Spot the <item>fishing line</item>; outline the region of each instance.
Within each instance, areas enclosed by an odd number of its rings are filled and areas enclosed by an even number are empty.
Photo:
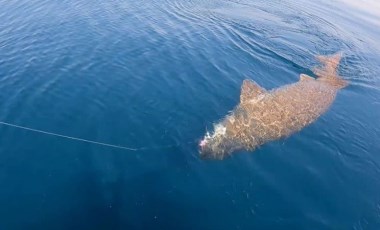
[[[46,131],[27,127],[23,126],[0,121],[0,124],[7,126],[25,130],[29,131],[43,134],[53,136],[59,137],[72,140],[89,143],[108,147],[114,148],[131,151],[138,151],[145,150],[158,149],[176,147],[180,145],[181,144],[175,144],[162,146],[144,147],[138,148],[134,148],[118,145],[95,141],[81,138],[74,137],[60,134]],[[196,141],[192,141],[190,142],[185,142],[188,143],[193,143]]]

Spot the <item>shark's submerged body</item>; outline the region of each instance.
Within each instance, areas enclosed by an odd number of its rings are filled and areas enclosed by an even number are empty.
[[[333,102],[339,89],[346,86],[347,82],[339,77],[337,73],[337,69],[342,55],[340,53],[330,56],[319,56],[318,58],[324,66],[314,69],[317,79],[301,73],[299,82],[268,91],[264,89],[254,82],[250,80],[244,80],[241,91],[240,99],[240,103],[231,114],[227,116],[219,123],[214,126],[215,131],[211,134],[207,133],[200,143],[200,153],[203,158],[222,159],[239,150],[246,150],[251,151],[263,144],[270,141],[286,137],[308,125],[314,121],[328,109]]]

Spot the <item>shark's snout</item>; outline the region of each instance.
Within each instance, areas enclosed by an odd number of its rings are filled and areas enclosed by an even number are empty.
[[[198,146],[199,150],[200,157],[203,159],[215,159],[216,154],[215,153],[212,147],[212,142],[209,138],[205,137],[204,139],[200,141]]]
[[[204,139],[200,141],[198,146],[199,148],[199,153],[201,158],[204,159],[210,159],[212,154],[211,155],[212,151],[212,150],[208,144],[208,141],[205,139]]]
[[[219,139],[211,138],[205,138],[205,139],[199,142],[199,150],[200,158],[204,159],[215,160],[221,160],[228,156],[229,150]]]
[[[201,140],[199,143],[199,147],[201,148],[205,146],[206,146],[207,142],[207,140]]]

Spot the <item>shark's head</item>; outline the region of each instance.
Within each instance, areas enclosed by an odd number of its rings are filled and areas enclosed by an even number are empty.
[[[251,104],[263,97],[266,92],[266,90],[262,88],[256,83],[250,80],[244,80],[241,91],[240,100],[240,104],[234,109],[230,115],[226,116],[224,120],[214,125],[214,129],[212,133],[207,132],[199,144],[200,156],[207,159],[223,159],[236,151],[244,149],[254,149],[257,144],[256,139],[247,134],[244,129],[249,128],[249,113],[246,112],[247,104]]]
[[[200,142],[199,144],[200,156],[205,159],[223,159],[227,153],[224,147],[224,142],[226,138],[226,127],[221,124],[216,124],[212,133],[211,134],[207,131],[204,137]]]
[[[214,125],[214,129],[212,133],[206,132],[204,137],[199,143],[199,149],[201,158],[206,159],[217,159],[221,160],[230,155],[235,150],[239,149],[239,144],[235,141],[233,137],[228,136],[226,127],[224,122]]]

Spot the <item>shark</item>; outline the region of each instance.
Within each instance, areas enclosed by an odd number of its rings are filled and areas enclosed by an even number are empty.
[[[251,151],[268,142],[288,137],[292,134],[299,131],[316,120],[330,108],[334,101],[339,90],[347,86],[348,82],[339,75],[337,70],[342,56],[341,51],[332,55],[324,56],[316,56],[321,65],[311,70],[315,74],[315,78],[305,74],[301,74],[297,82],[279,87],[271,90],[267,90],[248,78],[244,80],[241,87],[240,102],[232,111],[219,122],[214,123],[214,127],[212,132],[207,132],[199,143],[199,150],[201,158],[206,159],[217,159],[221,160],[239,151]]]

